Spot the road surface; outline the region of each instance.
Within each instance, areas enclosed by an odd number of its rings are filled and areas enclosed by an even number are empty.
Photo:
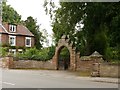
[[[3,70],[2,73],[2,88],[118,88],[118,84],[112,83],[98,82],[92,81],[90,78],[92,77],[85,77],[87,78],[77,76],[69,72],[65,71],[56,71],[52,70],[54,71],[48,70]]]

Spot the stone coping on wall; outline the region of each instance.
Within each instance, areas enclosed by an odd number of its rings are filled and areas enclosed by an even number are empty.
[[[80,59],[82,61],[88,61],[93,60],[89,57],[91,56],[81,56]]]
[[[12,60],[15,61],[39,61],[42,62],[40,61],[45,62],[51,62],[53,60],[32,60],[26,59],[28,60]]]

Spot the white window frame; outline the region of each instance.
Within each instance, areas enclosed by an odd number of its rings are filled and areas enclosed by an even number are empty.
[[[9,25],[9,31],[12,32],[16,32],[16,25]]]
[[[12,51],[15,56],[16,52],[16,49],[9,49],[10,54]]]
[[[27,47],[31,47],[31,41],[31,37],[25,37],[25,46]],[[27,45],[27,39],[29,39],[30,41],[30,45]]]
[[[22,52],[24,50],[22,49],[18,49],[18,52]]]
[[[16,46],[16,36],[9,35],[9,43],[11,46]],[[13,42],[15,43],[11,44],[10,43],[11,42],[10,38],[14,38],[14,41]]]
[[[19,54],[20,52],[23,53],[23,49],[18,49]]]

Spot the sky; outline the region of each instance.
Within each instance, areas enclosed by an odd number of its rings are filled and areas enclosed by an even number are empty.
[[[48,44],[51,45],[52,41],[51,43],[51,39],[50,35],[52,35],[53,31],[52,33],[52,28],[50,24],[51,24],[50,21],[51,21],[49,16],[47,15],[46,14],[46,13],[43,6],[44,2],[44,0],[7,0],[7,4],[11,5],[11,7],[13,7],[18,13],[19,14],[22,16],[22,20],[26,20],[28,16],[31,16],[35,19],[37,19],[37,24],[40,25],[41,24],[40,28],[42,29],[46,29],[49,36],[48,38],[50,43]],[[58,3],[58,0],[56,0],[56,3]],[[45,43],[44,45],[46,46]]]

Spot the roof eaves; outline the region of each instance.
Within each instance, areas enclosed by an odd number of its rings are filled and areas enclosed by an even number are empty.
[[[34,37],[34,35],[30,35],[17,33],[7,33],[10,35],[16,35],[27,36]]]
[[[28,30],[28,28],[23,25],[21,25],[32,34],[29,36],[34,36],[33,33],[31,33],[32,32]]]

